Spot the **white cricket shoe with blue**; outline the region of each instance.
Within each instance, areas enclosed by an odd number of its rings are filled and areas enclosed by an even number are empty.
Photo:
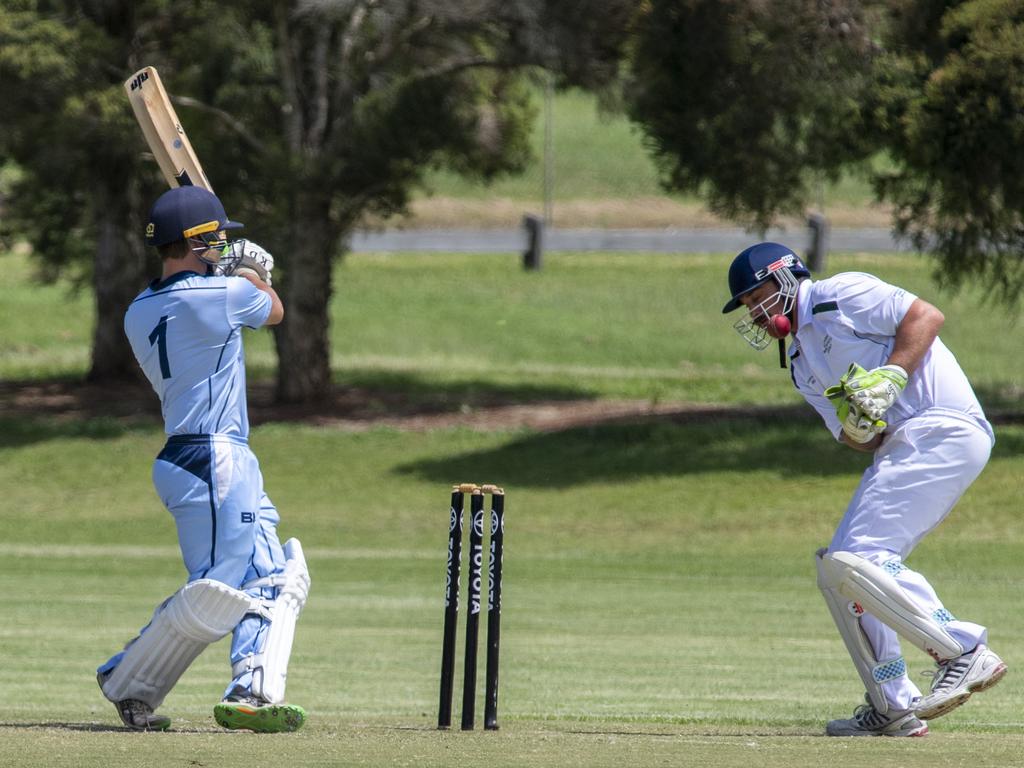
[[[920,699],[915,708],[916,715],[920,718],[931,719],[944,715],[965,703],[972,694],[988,689],[1000,681],[1007,671],[1007,665],[984,644],[979,644],[975,649],[958,657],[937,664],[937,669],[931,673],[933,677],[930,693]]]
[[[920,719],[913,710],[891,710],[886,713],[880,713],[869,700],[856,709],[852,718],[829,721],[826,727],[826,735],[840,737],[869,736],[903,736],[907,737],[924,736],[928,731],[927,723]]]

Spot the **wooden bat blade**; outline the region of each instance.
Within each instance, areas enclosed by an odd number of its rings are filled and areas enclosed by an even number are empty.
[[[173,187],[192,185],[204,188],[212,192],[212,188],[179,121],[157,71],[154,67],[146,67],[133,74],[124,84],[131,106],[149,147],[157,161],[169,185]]]

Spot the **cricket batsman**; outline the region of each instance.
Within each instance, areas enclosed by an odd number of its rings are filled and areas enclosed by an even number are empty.
[[[793,383],[839,442],[873,456],[828,546],[816,552],[818,585],[867,692],[852,718],[828,721],[828,736],[924,736],[928,730],[927,721],[949,713],[975,694],[997,684],[1007,671],[1006,665],[987,645],[987,628],[952,615],[923,575],[909,568],[905,561],[917,544],[945,518],[988,461],[995,435],[962,369],[938,336],[945,318],[937,308],[901,288],[864,273],[843,273],[816,282],[791,248],[765,241],[745,249],[733,261],[727,274],[731,297],[722,311],[747,310],[734,327],[755,349],[764,349],[776,338],[785,367],[785,339],[792,339],[788,355]],[[928,653],[936,663],[929,692],[923,694],[908,677],[899,637]]]
[[[213,715],[224,728],[272,732],[297,730],[305,720],[303,708],[284,703],[286,676],[296,621],[307,597],[310,580],[301,546],[295,538],[281,545],[277,533],[279,514],[265,492],[259,464],[249,445],[242,329],[274,325],[283,321],[284,305],[271,285],[272,255],[248,240],[227,241],[226,231],[243,225],[229,220],[218,197],[199,187],[181,186],[162,194],[152,207],[146,232],[146,243],[158,249],[164,271],[132,302],[125,316],[125,330],[137,360],[160,400],[168,440],[153,463],[152,478],[159,496],[173,517],[189,581],[157,607],[150,622],[121,650],[96,670],[103,696],[113,702],[124,724],[133,730],[166,730],[171,720],[155,712],[185,670],[206,646],[231,633],[231,680]]]

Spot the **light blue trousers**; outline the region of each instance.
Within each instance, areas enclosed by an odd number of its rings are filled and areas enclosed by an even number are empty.
[[[278,512],[263,490],[263,480],[257,459],[244,440],[223,435],[185,435],[172,437],[154,462],[152,476],[157,493],[175,519],[181,552],[190,582],[199,579],[213,579],[240,589],[245,583],[284,571],[285,558],[276,530],[279,519]],[[247,657],[262,652],[270,623],[259,615],[249,614],[239,623],[233,633],[230,661],[233,666]],[[224,694],[248,694],[251,684],[251,672],[246,671],[234,676]],[[249,594],[271,600],[277,597],[276,586],[246,590]],[[100,667],[98,672],[106,673],[115,668],[125,654],[122,650]],[[154,617],[164,607],[166,600],[156,610]]]

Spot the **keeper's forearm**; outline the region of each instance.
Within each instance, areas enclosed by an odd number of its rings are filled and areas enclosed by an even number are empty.
[[[906,371],[908,376],[916,369],[936,338],[944,323],[944,314],[932,305],[920,299],[916,299],[911,306],[897,328],[893,350],[886,362],[889,365],[898,365]]]
[[[872,439],[865,443],[859,443],[851,439],[844,431],[840,436],[841,441],[849,447],[860,452],[873,452],[881,443],[883,439],[883,434],[876,434]]]

